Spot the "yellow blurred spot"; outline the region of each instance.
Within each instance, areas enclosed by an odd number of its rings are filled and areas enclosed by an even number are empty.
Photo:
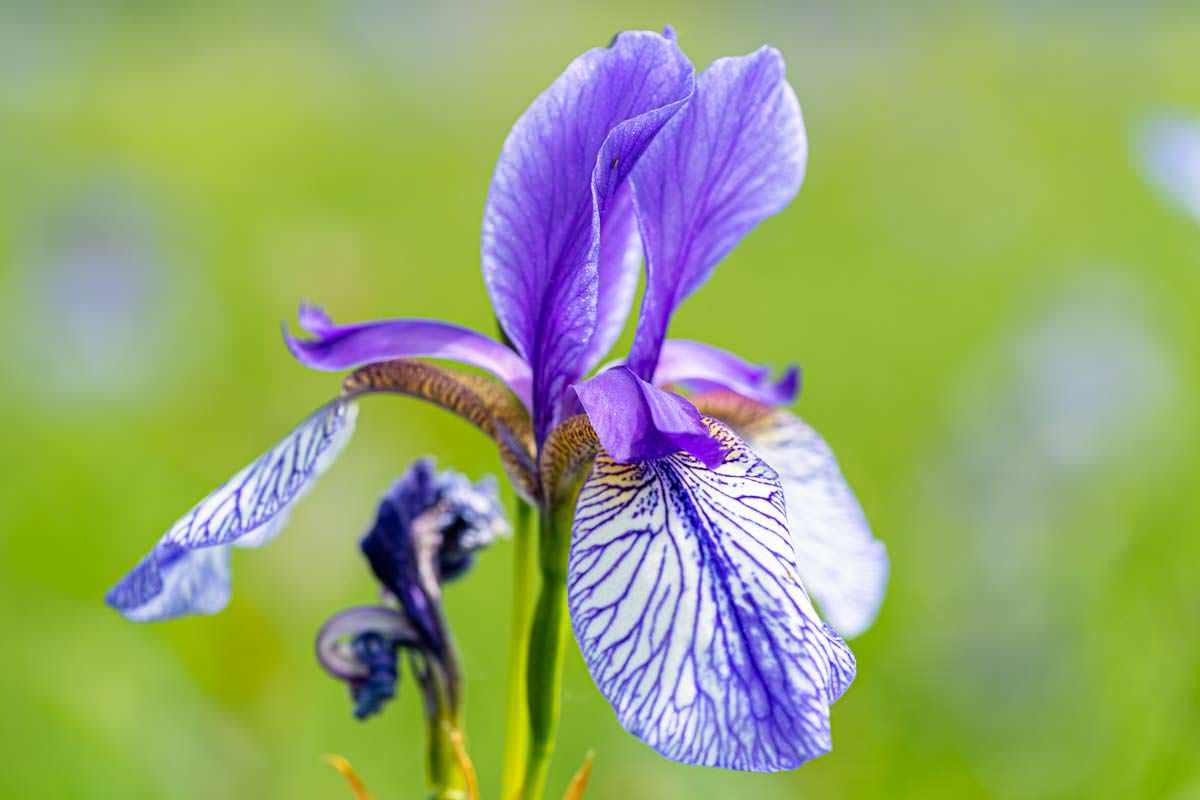
[[[587,785],[592,769],[594,758],[594,751],[589,751],[586,755],[583,763],[573,777],[562,800],[581,800]]]
[[[446,723],[449,733],[449,738],[453,748],[455,756],[466,781],[467,795],[470,800],[479,800],[479,792],[476,771],[467,753],[462,733],[456,728]]]
[[[324,760],[344,777],[351,788],[356,800],[372,800],[371,796],[347,759],[337,754],[329,754],[324,756]]]

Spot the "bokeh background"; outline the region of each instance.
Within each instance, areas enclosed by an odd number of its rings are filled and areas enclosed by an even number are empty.
[[[284,352],[278,328],[306,298],[346,320],[417,314],[493,330],[478,264],[478,231],[490,170],[510,124],[571,57],[625,29],[673,23],[697,66],[771,42],[784,52],[808,122],[811,152],[808,181],[792,208],[758,228],[678,315],[673,334],[710,340],[758,361],[805,367],[800,413],[828,437],[892,558],[893,576],[878,624],[855,642],[859,679],[833,710],[834,752],[789,775],[745,775],[669,764],[621,730],[572,649],[567,665],[563,730],[550,784],[562,787],[590,747],[598,753],[590,798],[1200,798],[1199,375],[1200,219],[1145,179],[1146,127],[1163,114],[1200,116],[1200,20],[1195,13],[998,4],[962,12],[872,12],[779,2],[580,5],[547,10],[515,0],[402,7],[373,0],[344,0],[312,6],[201,7],[3,5],[0,15],[0,302],[4,326],[0,502],[0,796],[16,798],[348,798],[322,753],[347,755],[379,799],[422,795],[422,727],[411,681],[381,718],[355,723],[343,690],[314,665],[311,636],[328,613],[375,596],[355,543],[380,493],[411,458],[428,452],[474,476],[499,470],[493,446],[458,420],[409,400],[366,400],[355,441],[271,548],[234,554],[235,599],[222,615],[149,626],[126,624],[101,604],[104,592],[178,515],[335,391],[336,377],[306,372]],[[511,546],[499,544],[447,598],[469,672],[469,737],[487,797],[498,785]]]

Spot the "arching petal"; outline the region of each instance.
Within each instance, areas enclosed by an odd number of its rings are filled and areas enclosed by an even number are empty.
[[[778,379],[772,380],[769,367],[748,363],[730,352],[699,342],[669,338],[664,342],[654,375],[654,383],[659,386],[678,384],[690,390],[701,392],[721,389],[731,391],[748,399],[771,406],[791,404],[795,399],[799,386],[799,370],[790,366]]]
[[[800,577],[818,605],[824,619],[842,636],[855,637],[870,627],[882,603],[888,578],[889,562],[885,545],[873,537],[862,509],[841,472],[832,450],[817,432],[792,413],[776,411],[739,430],[751,448],[778,472],[784,491],[790,529],[794,540]]]
[[[573,61],[516,122],[501,151],[489,191],[482,229],[482,272],[498,318],[519,353],[533,366],[534,427],[539,442],[549,430],[562,391],[585,371],[583,359],[597,325],[599,240],[614,197],[647,145],[693,91],[693,68],[672,40],[656,33],[631,31],[618,36],[610,47],[591,50]]]
[[[748,56],[717,60],[699,76],[693,100],[666,125],[630,175],[646,255],[647,284],[635,338],[627,364],[639,376],[650,380],[671,316],[678,304],[705,281],[716,263],[760,221],[784,208],[799,190],[805,170],[807,144],[799,104],[786,80],[784,60],[776,50],[764,48]]]
[[[695,407],[683,397],[657,388],[642,380],[623,366],[618,365],[573,388],[590,420],[597,437],[612,459],[622,463],[660,458],[684,450],[710,467],[720,463],[723,457],[719,444],[713,439]]]
[[[774,472],[721,424],[708,421],[727,452],[724,462],[711,471],[685,454],[624,466],[601,453],[579,496],[568,571],[568,602],[573,629],[596,685],[610,702],[623,726],[669,758],[687,763],[767,772],[793,768],[830,750],[829,707],[854,679],[854,658],[844,643],[818,618],[798,578],[779,482]]]
[[[226,605],[229,595],[228,545],[256,547],[266,543],[281,531],[293,506],[336,457],[352,433],[356,409],[353,404],[338,398],[312,414],[277,444],[205,498],[168,530],[150,553],[106,595],[107,603],[134,622],[164,620],[191,613],[215,613]]]
[[[488,371],[504,382],[529,407],[531,380],[529,367],[518,354],[503,344],[465,327],[435,320],[413,319],[396,319],[337,326],[318,306],[303,305],[299,314],[301,326],[315,338],[299,339],[284,331],[285,342],[293,355],[303,364],[311,368],[330,371],[341,371],[369,364],[401,358],[422,357],[449,359]]]

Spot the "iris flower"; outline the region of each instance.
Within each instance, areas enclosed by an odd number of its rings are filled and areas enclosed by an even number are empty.
[[[309,368],[350,372],[339,395],[178,522],[108,598],[128,618],[151,619],[219,609],[228,597],[227,546],[261,544],[278,532],[285,514],[349,438],[356,401],[367,394],[398,393],[433,402],[465,418],[494,440],[513,488],[540,513],[540,591],[528,639],[529,757],[524,796],[538,796],[554,732],[565,611],[589,670],[623,726],[665,756],[687,763],[756,771],[791,769],[830,749],[829,708],[854,679],[855,659],[841,637],[867,628],[880,603],[888,565],[828,447],[812,429],[784,410],[797,394],[798,373],[790,369],[780,377],[711,345],[665,338],[672,314],[755,224],[785,208],[801,185],[808,151],[802,117],[779,52],[765,47],[747,56],[717,60],[697,77],[669,28],[665,33],[628,32],[574,60],[517,121],[502,148],[488,195],[481,234],[483,275],[505,342],[447,322],[409,318],[338,326],[316,307],[302,307],[299,319],[309,338],[285,337],[293,355]],[[609,353],[626,322],[644,259],[645,289],[630,352],[587,379]],[[489,372],[488,378],[418,359],[453,360]]]

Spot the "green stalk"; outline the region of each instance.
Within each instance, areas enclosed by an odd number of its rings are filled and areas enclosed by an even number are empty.
[[[530,737],[525,779],[521,795],[522,800],[541,800],[556,736],[560,709],[563,656],[567,616],[566,611],[566,577],[569,541],[576,493],[570,491],[568,499],[540,516],[539,567],[541,583],[530,634],[527,668],[527,683]]]
[[[533,511],[531,505],[517,497],[514,516],[513,584],[508,681],[506,696],[505,732],[501,779],[501,800],[516,800],[525,777],[524,771],[527,752],[528,709],[526,695],[526,669],[528,650],[528,635],[531,617],[534,561],[535,553],[532,527]]]
[[[430,800],[463,800],[466,796],[466,778],[450,737],[450,730],[461,730],[462,720],[461,710],[451,710],[446,677],[434,666],[428,674],[431,679],[427,689],[427,774]]]

